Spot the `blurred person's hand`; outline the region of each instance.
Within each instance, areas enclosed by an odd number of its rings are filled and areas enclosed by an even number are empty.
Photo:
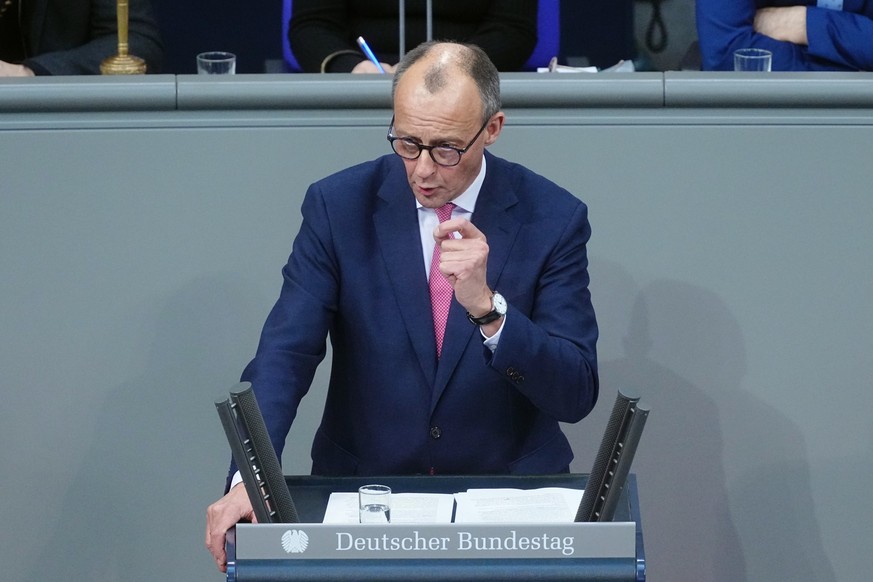
[[[33,71],[24,65],[19,65],[10,63],[0,60],[0,77],[19,77],[34,76]]]
[[[372,74],[381,74],[381,71],[378,70],[374,63],[368,60],[364,60],[359,63],[352,69],[351,73]],[[385,73],[392,74],[396,71],[396,65],[389,65],[385,63],[380,63],[385,71]]]

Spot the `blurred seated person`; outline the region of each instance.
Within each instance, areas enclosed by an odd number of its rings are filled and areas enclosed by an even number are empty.
[[[100,74],[101,61],[118,53],[117,0],[0,0],[0,76],[67,75]],[[148,0],[129,0],[129,54],[145,59],[148,72],[159,72],[163,57],[163,44]]]
[[[333,72],[378,73],[377,69],[358,48],[356,38],[362,35],[387,71],[393,73],[399,58],[399,0],[293,0],[289,34],[290,45],[294,55],[304,72]],[[499,71],[519,71],[530,56],[537,42],[537,0],[434,0],[432,34],[434,39],[449,39],[475,44],[483,49]],[[409,51],[427,39],[426,0],[407,0],[405,8],[405,45]]]
[[[740,48],[758,48],[773,52],[772,71],[873,71],[873,0],[696,0],[696,15],[703,70],[733,70],[733,52]]]

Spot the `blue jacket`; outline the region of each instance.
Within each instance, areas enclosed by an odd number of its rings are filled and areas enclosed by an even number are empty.
[[[483,346],[482,336],[455,300],[451,308],[441,357],[438,361],[415,202],[400,158],[392,154],[325,178],[309,187],[302,208],[303,222],[284,270],[283,289],[265,324],[256,356],[241,378],[252,383],[272,441],[280,457],[287,433],[325,351],[328,334],[332,345],[332,367],[323,418],[312,445],[313,473],[321,475],[543,473],[567,471],[573,454],[558,421],[575,422],[587,415],[597,401],[598,385],[595,347],[598,331],[588,289],[586,244],[590,234],[586,205],[571,194],[531,171],[487,153],[487,173],[471,220],[486,235],[490,251],[487,269],[489,286],[505,295],[510,309],[495,354]]]
[[[733,52],[739,48],[763,48],[773,52],[772,71],[873,71],[873,0],[843,0],[843,10],[818,8],[813,0],[696,0],[696,15],[703,70],[733,70]],[[772,6],[791,6],[807,3],[807,25],[808,47],[778,40],[753,32],[753,21],[757,9]]]

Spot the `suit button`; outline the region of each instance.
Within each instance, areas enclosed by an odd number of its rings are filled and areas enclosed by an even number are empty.
[[[432,439],[439,439],[441,436],[441,429],[437,426],[433,426],[432,428],[431,426],[429,433]]]

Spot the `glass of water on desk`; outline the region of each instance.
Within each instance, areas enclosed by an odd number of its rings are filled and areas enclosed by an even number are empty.
[[[750,48],[744,48],[734,51],[734,70],[740,72],[770,72],[772,68],[772,52],[764,49]]]
[[[196,55],[197,69],[198,74],[235,74],[236,64],[236,55],[225,51],[208,51]]]
[[[390,523],[391,490],[389,486],[374,484],[361,486],[358,491],[359,497],[359,509],[360,523],[365,524],[373,524]]]

